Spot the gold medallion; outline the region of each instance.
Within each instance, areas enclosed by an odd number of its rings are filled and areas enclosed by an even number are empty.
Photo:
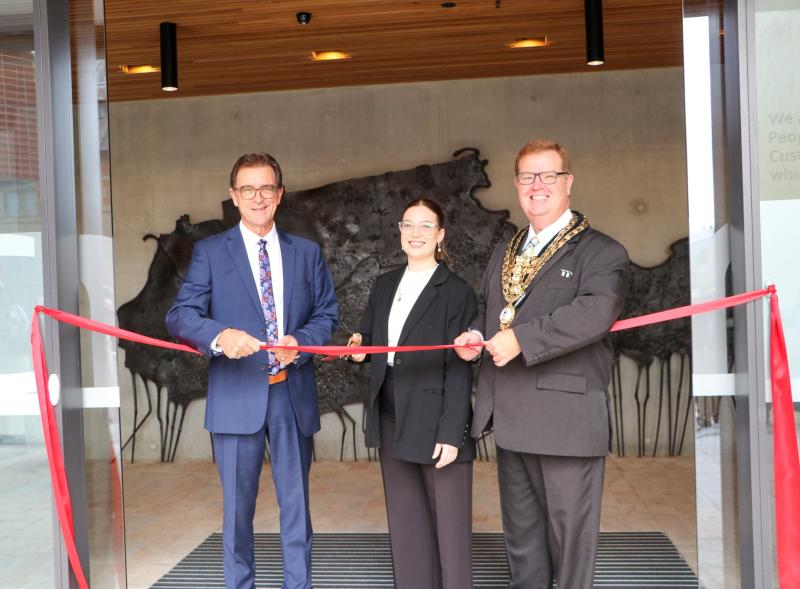
[[[500,322],[500,330],[506,330],[510,325],[514,318],[515,314],[515,309],[512,303],[503,308],[499,316]]]

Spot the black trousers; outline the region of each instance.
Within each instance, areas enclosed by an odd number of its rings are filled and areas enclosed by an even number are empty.
[[[441,469],[436,469],[433,464],[417,464],[392,457],[395,423],[393,412],[381,411],[381,432],[380,461],[385,493],[395,584],[396,589],[472,589],[472,462],[452,463]],[[382,409],[393,409],[393,384],[390,376],[381,389],[381,396],[392,395],[382,405]]]
[[[572,457],[550,456],[517,452],[497,447],[498,473],[502,519],[511,576],[510,589],[550,589],[555,574],[558,589],[591,589],[598,542],[604,474],[604,457]]]

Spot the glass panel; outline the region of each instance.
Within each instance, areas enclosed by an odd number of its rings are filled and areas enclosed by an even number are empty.
[[[72,35],[74,116],[75,133],[76,193],[80,289],[79,312],[83,316],[111,324],[115,323],[111,214],[108,119],[105,55],[105,26],[102,0],[77,0],[70,3],[70,26]],[[124,587],[126,583],[122,483],[120,456],[119,400],[116,361],[116,341],[112,338],[83,331],[81,335],[81,365],[84,396],[84,450],[89,522],[90,571],[93,587]]]
[[[760,201],[761,251],[762,277],[765,283],[772,281],[778,289],[789,360],[795,406],[795,421],[799,431],[798,411],[800,399],[800,275],[797,271],[796,221],[800,216],[800,71],[797,66],[797,56],[800,49],[800,3],[796,0],[756,0],[755,5],[756,120],[758,141],[753,150],[757,159],[757,194]],[[772,532],[774,537],[774,484],[770,478],[769,493]],[[773,437],[771,406],[767,405],[767,424],[769,439]],[[777,586],[777,570],[775,566],[773,584]],[[769,458],[772,463],[772,446],[768,445]],[[764,333],[768,339],[769,329],[765,322]],[[769,356],[765,355],[768,374]],[[769,398],[770,392],[768,383],[765,389]]]
[[[691,302],[697,303],[721,298],[731,294],[728,195],[726,190],[724,72],[722,3],[717,1],[685,0],[684,5],[684,51],[688,197],[689,209]],[[738,533],[734,387],[731,313],[719,311],[692,317],[692,391],[694,398],[696,492],[698,547],[698,574],[701,584],[708,589],[741,587]]]
[[[35,78],[32,0],[0,2],[0,531],[0,560],[4,587],[47,587],[53,585],[55,577],[53,534],[52,493],[35,389],[29,345],[30,318],[34,306],[41,303],[43,296],[43,275],[38,176],[37,112]]]

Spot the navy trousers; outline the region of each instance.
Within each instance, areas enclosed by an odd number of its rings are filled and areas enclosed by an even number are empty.
[[[280,532],[283,557],[283,589],[311,589],[311,563],[312,529],[308,504],[308,481],[312,452],[312,438],[304,436],[299,429],[289,393],[288,383],[284,382],[269,387],[267,416],[263,428],[254,434],[214,434],[213,440],[217,464],[223,488],[223,553],[225,581],[227,589],[253,589],[255,585],[255,566],[253,532],[253,519],[267,440],[269,441],[273,480],[280,512]]]

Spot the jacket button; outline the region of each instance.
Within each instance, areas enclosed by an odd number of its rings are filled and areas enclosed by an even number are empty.
[[[402,365],[402,359],[397,359],[394,361],[394,365],[396,366],[398,366]]]
[[[259,370],[262,372],[266,372],[268,369],[268,365],[266,364],[262,364],[259,366]]]
[[[260,330],[260,334],[265,335],[267,334],[267,330],[268,329],[264,328]]]

